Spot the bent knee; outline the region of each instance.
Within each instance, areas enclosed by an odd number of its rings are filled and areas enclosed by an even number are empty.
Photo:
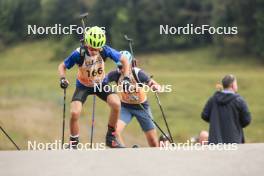
[[[121,105],[121,103],[118,97],[117,98],[115,97],[111,98],[113,99],[109,99],[108,103],[111,108],[111,109],[116,110],[118,110],[119,112]]]
[[[81,113],[82,107],[82,103],[78,101],[75,101],[71,103],[71,109],[70,114],[71,112],[71,118],[74,119],[78,119]]]
[[[73,120],[77,120],[79,117],[81,113],[80,111],[76,110],[71,110],[71,117]]]

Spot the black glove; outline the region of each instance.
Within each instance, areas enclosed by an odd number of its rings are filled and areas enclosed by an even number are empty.
[[[130,82],[131,84],[130,78],[127,76],[126,75],[123,79],[122,84],[124,92],[129,92],[129,89],[131,85]]]
[[[60,86],[62,89],[66,89],[67,88],[69,84],[65,77],[62,77],[60,80]]]

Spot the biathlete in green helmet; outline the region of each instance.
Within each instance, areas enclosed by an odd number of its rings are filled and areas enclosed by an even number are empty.
[[[95,86],[99,84],[106,86],[102,82],[105,76],[105,62],[106,58],[110,58],[112,60],[116,63],[121,63],[124,69],[124,78],[123,85],[130,85],[129,72],[129,65],[128,61],[125,56],[121,54],[116,50],[105,44],[106,42],[106,36],[104,31],[100,27],[94,26],[85,32],[84,45],[83,47],[80,47],[75,50],[59,65],[58,69],[60,78],[60,82],[61,88],[66,89],[69,83],[69,82],[66,78],[66,70],[71,69],[74,65],[78,65],[78,70],[76,82],[76,88],[71,101],[70,110],[71,115],[70,120],[70,144],[71,148],[76,148],[79,141],[79,125],[78,121],[84,104],[88,95],[92,95],[94,94],[108,104],[111,110],[108,123],[108,130],[106,136],[106,145],[112,148],[119,148],[123,147],[116,137],[116,128],[117,124],[120,114],[120,99],[113,91],[107,92],[102,89],[102,91],[96,91]]]

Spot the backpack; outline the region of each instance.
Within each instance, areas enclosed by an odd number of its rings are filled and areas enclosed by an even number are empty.
[[[85,47],[83,46],[85,45],[81,45],[80,48],[80,58],[77,62],[77,63],[79,67],[82,66],[85,58],[85,54],[88,55],[89,53],[87,48]],[[102,49],[100,52],[101,58],[102,56],[104,63],[107,59],[107,58],[104,52],[103,51]]]
[[[137,83],[141,83],[141,82],[139,78],[139,72],[142,70],[140,68],[134,67],[132,69],[132,74]],[[121,75],[121,73],[118,78],[119,81]],[[139,84],[140,87],[143,87],[141,86],[143,85]]]

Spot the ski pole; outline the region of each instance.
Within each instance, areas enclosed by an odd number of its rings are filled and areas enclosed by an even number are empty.
[[[125,41],[126,39],[129,43],[130,53],[131,53],[133,62],[131,63],[133,63],[132,66],[133,67],[135,67],[135,59],[132,44],[133,46],[133,39],[128,37],[127,35],[124,35]]]
[[[90,147],[91,148],[92,148],[93,140],[93,136],[95,121],[95,109],[96,97],[97,96],[93,95],[93,104],[92,117],[91,132]]]
[[[93,104],[92,117],[91,132],[90,144],[90,148],[92,148],[93,138],[94,125],[95,119],[95,107],[96,97],[94,94],[93,99]],[[84,13],[80,15],[82,25],[83,31],[83,39],[81,41],[82,46],[84,45],[85,33],[86,28],[84,20],[85,20],[86,17],[87,19],[88,13]]]
[[[65,121],[66,107],[66,88],[62,90],[64,90],[63,106],[63,115],[62,130],[62,143],[61,141],[62,145],[62,149],[63,149],[64,141],[65,125]]]
[[[155,96],[157,100],[158,104],[162,114],[166,127],[172,142],[173,144],[174,142],[174,141],[169,128],[166,118],[165,114],[163,109],[158,95],[156,91],[155,93]]]
[[[160,103],[157,93],[155,94],[160,106],[160,108],[162,112],[162,113],[166,126],[167,129],[171,139],[170,140],[167,136],[161,129],[157,124],[151,117],[151,119],[153,122],[162,133],[170,142],[174,143],[170,130],[168,126],[167,121],[165,117],[165,115]],[[125,41],[126,39],[129,43],[130,51],[133,59],[134,61],[133,46],[132,48],[133,43],[133,39],[128,37],[127,35],[124,35]],[[140,106],[148,115],[150,118],[150,115],[148,113],[141,104],[139,104]]]
[[[88,14],[89,13],[84,13],[80,15],[82,27],[83,29],[83,37],[81,41],[82,47],[84,45],[85,33],[86,28],[84,20],[87,18]]]
[[[160,131],[167,139],[169,141],[171,142],[169,143],[173,143],[173,142],[166,134],[161,128],[152,118],[149,113],[148,111],[147,113],[147,111],[143,106],[141,103],[139,105],[142,110],[146,113],[151,120]]]
[[[1,126],[0,127],[2,131],[6,136],[13,144],[15,146],[17,150],[21,150],[20,149],[17,145],[12,139]]]
[[[124,35],[124,37],[129,43],[130,50],[132,57],[134,57],[132,45],[133,43],[133,39],[128,37],[127,35]]]

